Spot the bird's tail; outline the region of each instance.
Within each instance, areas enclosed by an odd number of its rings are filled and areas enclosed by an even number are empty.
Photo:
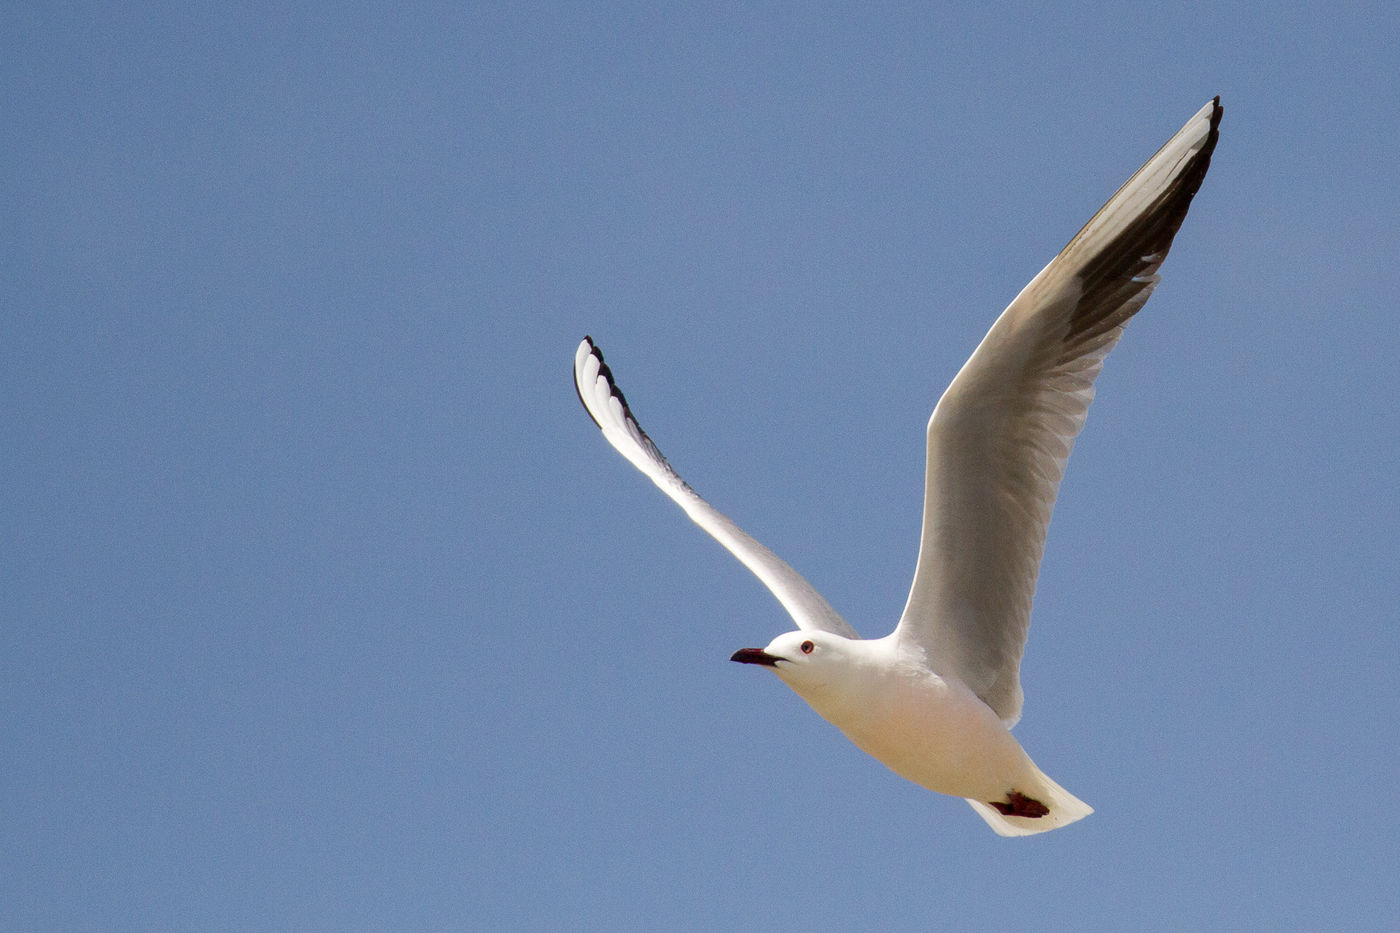
[[[1079,820],[1093,812],[1093,808],[1078,799],[1037,769],[1038,785],[1021,791],[1025,798],[1030,798],[1031,803],[1039,802],[1049,809],[1042,817],[1018,816],[1011,813],[1004,813],[988,803],[970,798],[966,798],[975,811],[1001,836],[1021,836],[1042,833],[1068,825]]]

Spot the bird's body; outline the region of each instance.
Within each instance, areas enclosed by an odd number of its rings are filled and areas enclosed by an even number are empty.
[[[678,476],[637,422],[598,349],[585,337],[575,355],[575,383],[581,400],[610,443],[757,575],[797,621],[800,630],[781,635],[763,649],[741,649],[731,660],[768,667],[863,750],[901,776],[936,792],[962,797],[1001,835],[1030,835],[1069,824],[1093,811],[1041,772],[1010,732],[1022,712],[1019,669],[1045,536],[1061,476],[1093,396],[1093,382],[1127,321],[1143,306],[1159,278],[1156,274],[1207,170],[1222,116],[1218,98],[1201,110],[1139,170],[1007,307],[944,394],[929,421],[923,534],[913,584],[898,626],[885,638],[863,640],[804,578],[701,498]]]
[[[771,665],[778,677],[860,748],[900,776],[933,791],[968,799],[994,828],[1003,835],[1041,832],[1086,816],[1092,810],[1042,773],[998,716],[957,677],[938,675],[919,648],[894,633],[879,639],[860,640],[823,632],[785,633],[763,650],[749,649],[735,653],[734,661]],[[999,805],[1015,811],[1018,799],[1043,802],[1050,812],[1029,817],[997,810]]]
[[[921,659],[901,658],[897,641],[891,636],[879,639],[851,642],[848,649],[861,660],[846,668],[841,691],[814,689],[780,668],[777,673],[825,719],[838,727],[853,743],[905,778],[936,791],[962,797],[991,800],[1003,796],[1010,787],[1030,793],[1027,783],[1036,769],[1014,738],[987,705],[956,679],[941,678]]]

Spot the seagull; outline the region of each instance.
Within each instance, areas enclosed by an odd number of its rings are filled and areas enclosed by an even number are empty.
[[[805,578],[698,495],[675,471],[637,421],[596,344],[586,336],[575,353],[574,377],[579,399],[608,442],[759,578],[796,622],[798,630],[780,635],[765,647],[739,649],[730,660],[768,668],[861,749],[899,775],[932,791],[963,798],[1002,836],[1030,835],[1069,825],[1093,810],[1043,773],[1010,733],[1023,710],[1019,671],[1048,524],[1066,464],[1094,396],[1094,381],[1129,319],[1143,307],[1159,280],[1158,271],[1207,171],[1223,114],[1218,95],[1201,109],[1129,179],[1004,310],[938,402],[927,425],[927,469],[920,549],[908,601],[892,634],[864,641]]]

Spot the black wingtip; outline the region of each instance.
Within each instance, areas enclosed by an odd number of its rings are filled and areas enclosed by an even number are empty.
[[[1219,138],[1219,128],[1223,114],[1223,107],[1220,102],[1220,95],[1213,97],[1213,108],[1210,118],[1208,138],[1183,179],[1182,187],[1186,204],[1188,204],[1200,188],[1210,164],[1213,153]]]
[[[577,362],[575,362],[572,372],[576,393],[581,405],[594,423],[601,431],[602,427],[593,415],[582,395],[582,389],[579,384]],[[582,342],[588,345],[590,355],[597,355],[601,364],[601,356],[590,335],[585,335]]]
[[[632,417],[630,408],[624,394],[618,386],[609,367],[605,361],[601,351],[589,335],[585,335],[583,342],[588,344],[589,354],[598,360],[599,367],[599,373],[607,382],[610,394],[620,402],[625,414],[628,418]],[[601,431],[602,426],[589,408],[582,395],[582,389],[578,382],[577,366],[575,364],[574,375],[574,384],[578,398],[591,419]]]
[[[1134,306],[1127,302],[1128,297],[1145,287],[1143,276],[1154,274],[1168,252],[1207,173],[1219,136],[1219,126],[1223,112],[1218,95],[1212,102],[1207,137],[1152,204],[1092,257],[1083,261],[1077,274],[1085,285],[1064,338],[1066,343],[1078,346],[1126,322],[1143,304],[1145,297]],[[1115,309],[1127,309],[1126,316],[1114,313]],[[1070,250],[1078,239],[1077,234],[1065,251]],[[1187,126],[1195,124],[1194,116]]]

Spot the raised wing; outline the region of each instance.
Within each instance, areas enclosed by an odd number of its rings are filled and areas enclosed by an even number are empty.
[[[1022,702],[1019,671],[1046,532],[1065,465],[1094,395],[1094,381],[1127,321],[1143,306],[1159,279],[1157,272],[1206,173],[1217,138],[1222,109],[1218,97],[1204,107],[1118,191],[1003,312],[939,401],[929,422],[925,509],[919,558],[911,592],[896,633],[924,650],[934,670],[960,678],[1010,726],[1019,719]]]
[[[758,577],[795,620],[800,629],[824,630],[850,638],[859,637],[811,584],[787,564],[699,496],[676,473],[634,417],[608,366],[589,336],[584,338],[576,352],[574,367],[575,383],[581,402],[608,442],[686,511],[692,520],[714,537]]]

